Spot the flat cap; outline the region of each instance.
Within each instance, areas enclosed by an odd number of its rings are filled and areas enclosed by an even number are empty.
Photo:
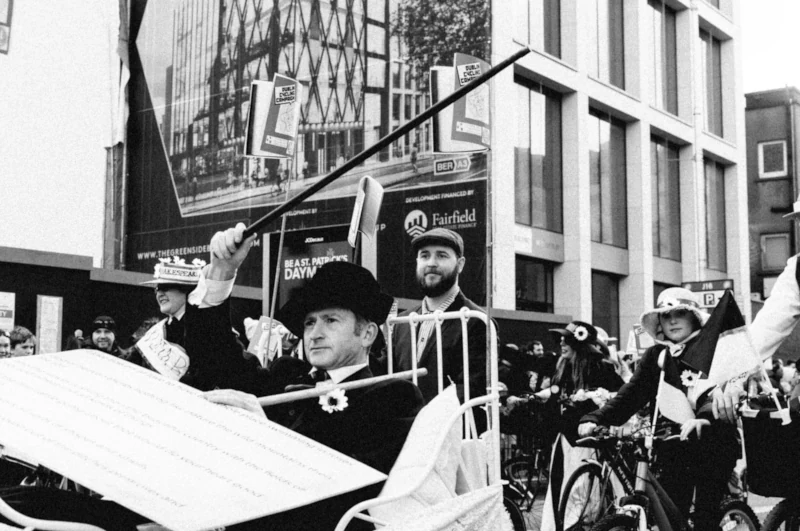
[[[443,245],[452,248],[456,253],[458,257],[463,256],[464,246],[462,237],[457,233],[449,229],[438,227],[430,230],[413,238],[411,243],[413,252],[417,253],[421,247],[431,244]]]

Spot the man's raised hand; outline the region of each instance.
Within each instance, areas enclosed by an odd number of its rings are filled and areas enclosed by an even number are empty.
[[[244,240],[243,233],[246,228],[243,223],[239,223],[233,228],[217,232],[212,238],[210,244],[210,254],[211,262],[207,277],[211,280],[229,280],[235,276],[236,272],[246,258],[253,243],[257,237],[256,233]]]

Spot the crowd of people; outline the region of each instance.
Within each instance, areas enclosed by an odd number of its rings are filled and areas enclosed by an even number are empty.
[[[211,238],[211,263],[163,260],[156,267],[152,285],[162,317],[146,319],[134,335],[135,345],[125,350],[118,345],[116,320],[103,314],[92,321],[88,338],[76,330],[67,348],[94,348],[204,391],[206,400],[268,418],[386,473],[393,468],[417,412],[437,395],[440,370],[443,382],[454,382],[461,399],[486,393],[486,324],[473,318],[464,329],[459,320],[443,322],[439,336],[433,321],[424,321],[415,327],[395,326],[392,336],[392,368],[396,373],[417,366],[429,371],[416,384],[403,380],[374,383],[349,393],[346,408],[331,407],[312,399],[263,409],[256,397],[311,387],[366,379],[388,372],[386,321],[395,303],[368,270],[348,262],[330,262],[318,268],[315,276],[280,309],[275,317],[286,332],[275,356],[251,356],[230,323],[230,298],[236,273],[248,254],[255,235],[245,239],[242,223]],[[576,445],[576,439],[591,434],[597,427],[626,424],[653,404],[661,376],[671,374],[693,410],[691,420],[678,420],[667,415],[687,445],[662,454],[662,485],[685,514],[694,499],[695,528],[708,530],[740,450],[734,406],[743,392],[744,382],[713,386],[687,360],[709,318],[693,293],[682,288],[665,289],[654,307],[641,314],[641,325],[656,343],[640,356],[620,356],[606,331],[580,319],[550,331],[561,352],[545,351],[542,341],[503,346],[499,374],[506,391],[503,422],[512,422],[514,409],[526,403],[537,403],[545,413],[541,436],[551,446],[549,483],[541,530],[555,530],[555,515],[566,479],[594,450]],[[457,280],[466,266],[462,236],[448,229],[435,228],[411,240],[418,283],[424,297],[420,305],[400,315],[426,315],[437,311],[482,310],[464,295]],[[229,528],[238,530],[275,529],[330,530],[349,507],[380,492],[379,484],[300,508]],[[797,320],[776,320],[775,316],[788,314],[787,306],[800,309],[800,291],[796,280],[788,302],[772,297],[766,310],[768,330],[753,330],[754,343],[760,354],[770,349],[770,356]],[[32,355],[36,337],[24,327],[0,333],[0,358]],[[769,370],[775,386],[791,396],[800,396],[795,368],[774,360]],[[469,378],[464,379],[462,341],[467,339]],[[21,507],[41,492],[16,494]],[[486,427],[485,413],[474,412],[479,433]],[[20,480],[0,467],[0,482]],[[800,278],[793,263],[786,274]],[[362,522],[352,524],[348,529],[370,528]],[[437,346],[443,352],[441,365],[437,363]],[[135,523],[138,515],[126,515]]]
[[[230,322],[230,298],[237,270],[247,256],[255,236],[244,238],[242,225],[217,233],[210,242],[210,264],[165,260],[156,265],[152,284],[162,318],[144,323],[133,349],[120,349],[116,335],[117,325],[111,316],[99,316],[92,322],[90,337],[74,334],[70,347],[98,349],[198,389],[209,402],[240,408],[258,417],[266,417],[387,474],[399,455],[417,412],[436,394],[439,368],[436,361],[438,335],[432,325],[421,324],[414,344],[396,328],[393,338],[394,371],[410,369],[412,356],[430,372],[415,384],[407,380],[391,379],[348,391],[346,407],[332,407],[315,399],[262,409],[256,397],[316,386],[363,380],[389,371],[384,325],[394,302],[366,268],[347,262],[330,262],[318,268],[314,277],[277,312],[276,319],[295,336],[302,339],[302,356],[297,356],[296,342],[268,363],[248,354]],[[412,239],[417,278],[424,297],[421,306],[411,310],[423,315],[439,310],[480,309],[462,293],[457,280],[465,265],[463,238],[455,232],[438,227]],[[462,399],[467,387],[473,397],[486,393],[485,324],[473,319],[468,326],[470,378],[464,382],[462,363],[462,328],[444,323],[441,330],[442,376],[445,382],[454,382]],[[112,515],[131,524],[145,521],[108,501],[69,498],[16,488],[10,496],[19,510],[50,519],[66,513],[73,519],[121,530],[119,522],[111,526],[99,513]],[[298,509],[233,526],[228,529],[332,530],[345,511],[359,501],[379,495],[380,483]],[[358,520],[347,529],[367,529],[372,527]],[[9,348],[14,353],[19,341],[12,332]],[[76,504],[88,507],[81,515],[71,510]],[[29,336],[30,351],[33,355],[34,340]],[[42,503],[41,496],[50,496],[50,503]],[[475,420],[486,419],[482,410]],[[0,479],[7,484],[10,473]]]

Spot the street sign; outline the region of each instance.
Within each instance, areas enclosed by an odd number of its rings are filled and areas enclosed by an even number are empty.
[[[726,279],[724,280],[703,281],[691,282],[686,282],[682,284],[683,287],[697,294],[700,300],[700,306],[703,308],[714,308],[727,290],[733,290],[734,284],[733,279]]]
[[[469,156],[461,156],[459,157],[455,157],[439,159],[434,162],[434,175],[440,175],[470,170],[471,160]]]

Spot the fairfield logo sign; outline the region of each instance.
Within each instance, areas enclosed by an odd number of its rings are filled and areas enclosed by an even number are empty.
[[[428,223],[429,219],[428,216],[420,210],[413,210],[407,215],[404,223],[404,227],[408,235],[413,238],[427,231],[436,227],[441,227],[451,229],[458,229],[473,228],[477,226],[477,216],[475,208],[462,210],[458,209],[448,212],[441,213],[433,212],[430,218],[430,228]]]

